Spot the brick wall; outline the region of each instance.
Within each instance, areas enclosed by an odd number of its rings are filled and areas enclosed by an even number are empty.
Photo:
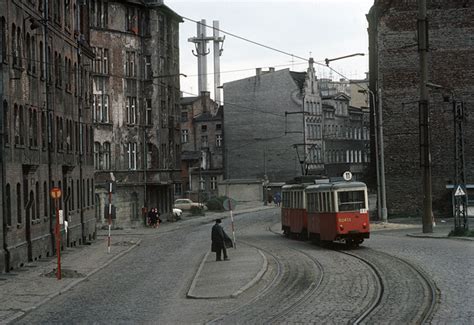
[[[421,215],[423,208],[422,172],[420,165],[418,106],[419,92],[419,59],[416,43],[416,28],[417,10],[416,1],[377,1],[368,16],[370,35],[371,68],[370,75],[372,85],[381,88],[383,111],[387,205],[390,215],[402,214]],[[454,89],[457,101],[466,101],[466,111],[474,112],[474,11],[474,5],[471,1],[451,0],[449,1],[428,1],[429,38],[430,44],[428,81]],[[436,216],[450,216],[450,193],[445,188],[446,184],[454,182],[454,152],[452,104],[443,102],[443,95],[449,92],[431,88],[429,96],[431,125],[433,209]],[[467,117],[465,128],[465,154],[467,183],[474,183],[474,131],[473,114]]]

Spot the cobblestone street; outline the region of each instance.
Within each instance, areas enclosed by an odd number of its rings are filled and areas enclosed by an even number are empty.
[[[43,323],[149,323],[172,324],[207,323],[227,324],[232,323],[352,323],[368,308],[377,296],[380,284],[375,273],[361,260],[330,247],[319,247],[309,243],[288,239],[277,233],[279,219],[278,208],[240,214],[235,219],[237,250],[229,250],[230,261],[222,264],[229,280],[240,275],[236,272],[245,272],[236,264],[239,250],[250,252],[246,247],[255,247],[263,253],[268,263],[261,278],[249,288],[233,298],[189,299],[185,297],[209,247],[210,219],[188,219],[172,229],[162,228],[155,232],[139,234],[141,245],[81,283],[46,303],[16,322],[20,324]],[[474,242],[406,237],[415,229],[404,226],[394,230],[373,231],[371,238],[365,242],[362,248],[346,251],[375,263],[382,277],[384,289],[380,306],[364,321],[368,323],[394,322],[403,323],[415,322],[426,307],[426,286],[409,265],[399,261],[399,257],[426,273],[435,284],[437,292],[435,309],[429,321],[436,324],[454,323],[467,324],[474,322],[470,306],[473,296],[465,281],[472,283],[471,265]],[[216,292],[221,283],[215,283],[208,290]],[[226,219],[223,226],[230,232],[230,220]],[[464,257],[464,261],[459,258],[460,254],[452,254],[454,249]],[[463,274],[468,278],[463,278],[458,275]],[[208,263],[217,263],[209,259]]]

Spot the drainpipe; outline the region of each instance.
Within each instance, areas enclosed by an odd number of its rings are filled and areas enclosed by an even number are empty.
[[[44,47],[43,51],[44,63],[43,68],[45,72],[45,98],[46,120],[47,135],[46,144],[47,149],[48,173],[48,196],[51,190],[52,180],[52,156],[51,147],[53,143],[52,134],[52,124],[54,121],[53,117],[50,117],[50,93],[49,80],[50,76],[49,71],[49,67],[48,44],[48,14],[49,0],[45,0],[44,3],[43,15],[44,39]],[[48,214],[49,212],[49,226],[51,242],[52,252],[55,248],[55,229],[53,224],[52,215],[52,209],[51,204],[53,200],[49,199],[50,204]]]
[[[7,242],[6,237],[7,233],[6,216],[6,208],[5,191],[6,187],[5,174],[6,176],[4,157],[5,156],[4,151],[4,123],[3,119],[4,113],[3,101],[4,97],[3,88],[3,65],[2,63],[4,58],[0,57],[0,102],[2,110],[0,114],[0,163],[1,169],[0,173],[1,185],[1,203],[2,207],[1,211],[2,215],[2,221],[1,225],[2,229],[1,233],[2,235],[2,245],[3,249],[0,253],[0,255],[3,255],[5,264],[4,265],[5,271],[8,272],[9,270],[9,254]],[[5,24],[6,29],[7,24]]]

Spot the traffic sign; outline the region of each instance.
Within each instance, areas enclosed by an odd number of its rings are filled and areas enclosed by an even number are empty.
[[[237,202],[233,199],[229,198],[223,201],[223,205],[224,209],[228,211],[230,210],[234,210],[236,206]]]
[[[343,177],[345,181],[350,181],[352,178],[352,173],[349,171],[347,171],[343,173]]]
[[[463,190],[461,185],[458,185],[458,186],[454,195],[455,196],[462,196],[466,195],[465,191]]]
[[[54,199],[58,199],[60,198],[62,194],[61,189],[57,187],[53,187],[50,192],[51,197]]]

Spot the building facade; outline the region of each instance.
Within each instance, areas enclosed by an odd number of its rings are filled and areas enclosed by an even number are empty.
[[[95,199],[97,219],[104,223],[109,222],[107,208],[109,201],[107,184],[112,181],[116,183],[116,192],[112,194],[112,203],[115,208],[115,225],[125,227],[143,225],[146,209],[157,207],[164,217],[171,218],[174,196],[173,187],[180,178],[180,138],[179,116],[180,112],[179,55],[179,24],[183,19],[160,1],[112,1],[92,0],[90,7],[91,45],[96,53],[93,65],[93,101],[92,108],[95,132],[94,138],[95,184]]]
[[[370,87],[375,94],[379,93],[382,99],[378,98],[376,105],[381,105],[383,114],[387,206],[389,215],[423,215],[423,170],[420,160],[420,127],[418,103],[420,95],[420,71],[419,54],[416,45],[417,21],[418,10],[417,1],[387,1],[377,0],[367,16],[369,23]],[[453,184],[455,171],[454,147],[453,94],[456,101],[465,103],[465,112],[472,111],[474,70],[474,44],[471,39],[474,32],[474,5],[472,1],[449,0],[445,1],[428,1],[429,41],[428,64],[429,68],[428,79],[430,83],[440,85],[445,89],[429,89],[429,103],[431,126],[432,191],[434,217],[451,215],[451,191],[446,190],[446,185]],[[464,141],[466,182],[472,184],[474,180],[474,125],[468,115],[464,125]]]
[[[218,183],[222,181],[224,172],[223,165],[224,140],[223,119],[223,107],[219,105],[211,99],[209,92],[202,92],[201,96],[181,98],[181,143],[182,147],[181,158],[181,168],[182,182],[174,193],[178,196],[190,198],[195,201],[202,202],[210,198],[218,196]]]
[[[0,2],[0,100],[2,104],[0,154],[2,207],[0,211],[1,227],[0,269],[7,271],[20,267],[29,262],[55,255],[55,233],[56,215],[55,202],[50,197],[50,192],[53,187],[61,188],[62,195],[58,202],[58,209],[62,211],[68,226],[67,233],[62,225],[61,246],[76,246],[93,240],[96,235],[93,194],[94,180],[93,153],[93,130],[90,106],[91,96],[90,68],[92,64],[93,53],[89,45],[88,12],[88,1],[25,1],[7,0]]]
[[[311,174],[332,177],[341,176],[343,171],[351,170],[361,179],[367,159],[366,153],[369,149],[366,142],[367,134],[363,129],[368,127],[367,111],[350,105],[350,98],[346,93],[335,90],[340,89],[350,91],[349,83],[333,83],[326,80],[321,84],[315,75],[314,62],[311,58],[306,72],[294,72],[287,69],[276,71],[272,69],[262,72],[259,68],[255,77],[229,82],[224,85],[224,127],[226,134],[225,168],[227,179],[252,179],[256,178],[271,182],[283,182],[298,176]]]

